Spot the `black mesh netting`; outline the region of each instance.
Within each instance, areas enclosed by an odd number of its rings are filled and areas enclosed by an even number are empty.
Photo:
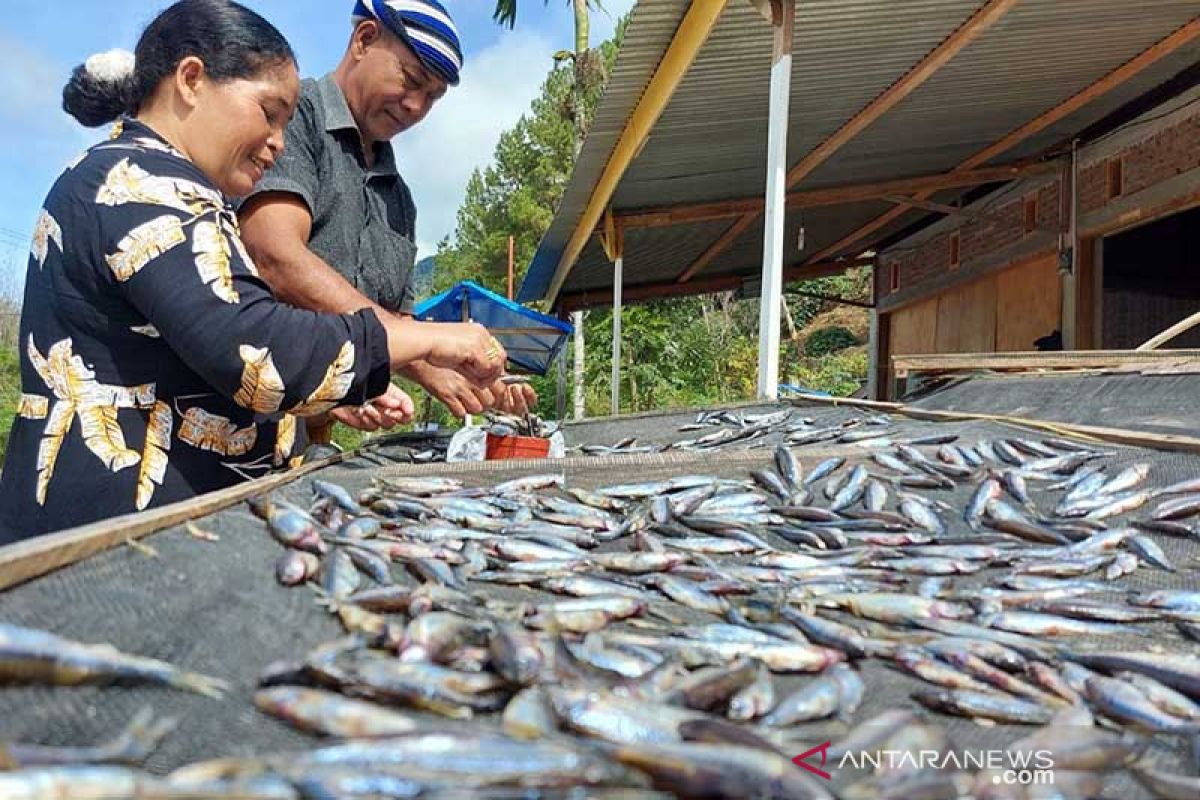
[[[196,526],[221,538],[215,543],[192,537],[180,526],[142,539],[157,555],[122,546],[0,594],[0,620],[43,629],[84,642],[108,642],[127,652],[151,656],[230,681],[235,689],[219,701],[171,690],[140,687],[69,688],[7,687],[0,690],[0,739],[59,745],[91,743],[114,735],[143,705],[182,721],[148,762],[148,769],[160,773],[195,760],[305,748],[315,740],[255,711],[251,701],[258,674],[273,661],[295,658],[342,633],[338,622],[315,604],[312,591],[279,587],[272,574],[279,547],[242,503],[194,521]],[[497,462],[463,465],[404,465],[408,446],[400,439],[377,441],[369,453],[321,470],[316,476],[356,491],[368,486],[372,477],[391,474],[454,475],[470,485],[489,485],[530,472],[562,471],[569,484],[588,487],[689,474],[745,478],[750,469],[771,463],[771,447],[748,449],[742,443],[718,452],[568,459],[556,462]],[[595,421],[566,427],[569,441],[611,444],[627,435],[658,443],[700,435],[676,430],[694,411]],[[1180,569],[1176,574],[1145,567],[1120,583],[1127,588],[1197,588],[1200,542],[1158,536],[1157,540]],[[868,694],[854,719],[862,721],[889,707],[912,704],[906,695],[925,685],[875,661],[862,666]],[[1137,460],[1152,463],[1151,484],[1161,485],[1200,474],[1200,456],[1111,446],[1110,473]],[[964,441],[1027,434],[989,422],[938,423],[894,418],[886,430],[894,438],[937,432],[956,432]],[[1030,728],[979,725],[960,718],[936,716],[959,748],[997,748],[1029,732]],[[1162,624],[1142,627],[1153,635],[1108,637],[1103,641],[1074,640],[1083,647],[1189,649],[1173,627]],[[870,452],[855,446],[820,444],[794,449],[807,468],[833,451],[863,460]],[[798,408],[795,415],[814,417],[818,426],[869,413],[845,407],[810,406]],[[845,732],[846,726],[831,721],[797,729],[801,741],[816,744]],[[278,490],[285,498],[305,505],[311,498],[308,476]],[[1105,796],[1140,797],[1128,776],[1112,775]],[[473,583],[482,595],[537,597],[535,591]],[[954,387],[953,408],[969,408],[984,401],[969,394],[973,381]],[[985,585],[997,572],[991,570],[954,581],[955,586]],[[970,488],[937,494],[961,508]],[[804,677],[785,677],[776,684],[781,695],[803,683]],[[1085,419],[1086,392],[1075,395],[1072,416]],[[997,381],[974,382],[979,394],[995,397]],[[1013,410],[1043,408],[1036,399],[1006,404]],[[967,533],[965,525],[955,517],[951,535]],[[1107,418],[1112,397],[1100,391]],[[1114,426],[1123,420],[1116,417],[1092,420]],[[941,408],[932,397],[923,405]],[[700,612],[685,612],[702,621]]]

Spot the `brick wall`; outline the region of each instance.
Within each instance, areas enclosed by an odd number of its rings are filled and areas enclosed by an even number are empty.
[[[1121,159],[1125,195],[1135,194],[1182,173],[1200,166],[1200,113],[1158,131],[1106,158],[1080,170],[1080,212],[1086,214],[1103,208],[1109,201],[1106,195],[1108,162],[1115,158]]]
[[[1002,200],[986,198],[969,208],[988,213],[989,220],[949,219],[880,254],[876,284],[877,303],[883,311],[943,290],[949,283],[965,282],[1005,265],[1004,254],[1013,253],[1007,264],[1028,256],[1031,246],[1045,251],[1056,248],[1052,234],[1025,231],[1025,198],[1035,198],[1039,227],[1065,228],[1061,180],[1057,177],[1033,179],[1003,191]],[[1177,114],[1126,132],[1114,143],[1103,142],[1081,151],[1079,176],[1080,228],[1084,231],[1116,201],[1108,198],[1109,162],[1120,158],[1123,189],[1121,197],[1129,197],[1200,166],[1200,109],[1194,107],[1180,119]],[[959,266],[950,266],[950,237],[959,236]],[[898,271],[899,290],[891,291],[893,264]]]

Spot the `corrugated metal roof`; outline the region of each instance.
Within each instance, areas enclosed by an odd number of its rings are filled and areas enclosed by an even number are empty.
[[[1023,0],[916,90],[805,178],[799,188],[853,184],[949,170],[1025,123],[1057,105],[1197,17],[1197,0]],[[731,1],[640,152],[620,181],[612,200],[613,211],[760,196],[764,190],[771,28],[746,0]],[[907,72],[985,4],[983,0],[801,0],[797,3],[788,158],[793,165]],[[612,78],[559,210],[532,263],[521,292],[521,299],[542,298],[622,129],[687,8],[681,0],[643,0],[635,7]],[[730,221],[626,232],[625,284],[669,282],[734,221]],[[1194,40],[1114,90],[1030,138],[993,162],[1032,156],[1065,139],[1200,60],[1200,40]],[[785,263],[799,262],[887,210],[887,204],[865,203],[805,210],[788,218]],[[754,274],[761,269],[762,226],[759,220],[700,275]],[[612,270],[599,246],[589,242],[561,289],[564,293],[611,286]],[[915,210],[873,235],[876,242],[924,215]],[[806,232],[804,253],[794,250],[801,224]]]

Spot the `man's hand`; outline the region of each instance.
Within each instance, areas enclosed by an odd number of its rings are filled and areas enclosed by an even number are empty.
[[[411,421],[414,414],[414,404],[410,396],[396,385],[390,383],[386,392],[363,406],[355,407],[338,407],[329,412],[332,418],[350,427],[363,431],[372,432],[382,428],[386,430]]]
[[[487,387],[478,387],[453,370],[436,367],[424,362],[415,362],[401,373],[418,383],[443,404],[457,419],[469,414],[479,414],[486,410],[497,410],[512,414],[523,415],[537,404],[537,393],[527,384],[507,385],[498,380]]]
[[[494,405],[496,400],[490,388],[478,387],[454,370],[434,366],[425,362],[415,362],[401,370],[402,374],[419,384],[447,408],[455,418],[461,418],[469,414],[479,414]]]
[[[494,407],[498,410],[513,415],[523,416],[536,407],[538,400],[536,392],[529,384],[519,383],[508,385],[498,381],[493,387],[493,392],[497,394],[497,401]]]

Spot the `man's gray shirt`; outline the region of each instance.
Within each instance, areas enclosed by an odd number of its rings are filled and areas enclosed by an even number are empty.
[[[414,300],[410,279],[415,260],[415,206],[408,188],[398,173],[391,143],[376,143],[374,165],[366,166],[359,133],[344,96],[330,73],[319,80],[303,80],[297,109],[285,132],[285,151],[254,189],[252,196],[266,192],[286,192],[299,196],[307,205],[313,221],[308,247],[346,278],[366,297],[389,310],[412,313]]]

